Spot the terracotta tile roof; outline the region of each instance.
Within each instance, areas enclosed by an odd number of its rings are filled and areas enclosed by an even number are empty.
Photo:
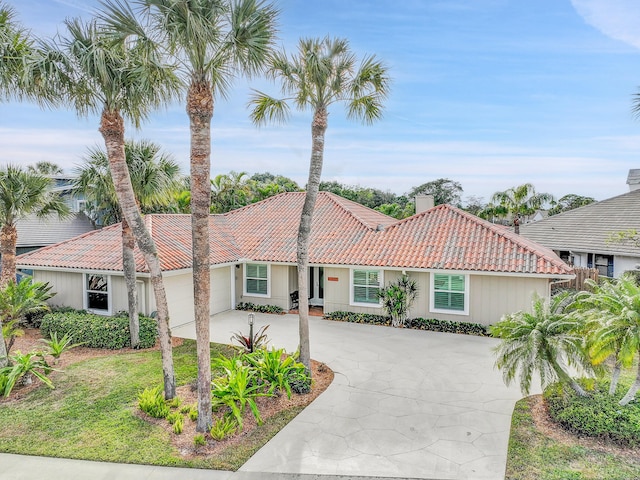
[[[551,251],[535,243],[451,206],[443,205],[401,221],[392,218],[330,193],[320,192],[315,206],[309,262],[316,264],[335,265],[356,265],[410,268],[443,269],[553,275],[571,273],[571,269]],[[211,248],[210,262],[214,264],[250,259],[254,261],[295,263],[298,223],[304,200],[304,192],[293,192],[279,195],[225,214],[210,216]],[[23,267],[48,267],[109,270],[122,270],[120,225],[114,225],[19,257],[18,264]],[[191,267],[191,224],[189,215],[154,215],[145,218],[155,240],[163,270],[185,269]],[[140,253],[136,249],[136,259],[139,272],[147,271]]]

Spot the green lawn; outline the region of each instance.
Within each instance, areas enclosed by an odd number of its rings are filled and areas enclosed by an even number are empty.
[[[162,428],[149,424],[135,416],[138,393],[145,388],[159,385],[162,381],[160,353],[156,351],[141,352],[97,358],[71,365],[54,377],[55,391],[41,386],[20,400],[0,404],[0,452],[129,463],[236,470],[300,411],[301,407],[282,412],[249,434],[241,446],[229,448],[213,459],[184,460],[171,445],[169,435]],[[186,340],[182,346],[174,348],[174,360],[177,383],[182,386],[196,379],[195,342]],[[232,352],[229,346],[212,344],[212,358]]]
[[[525,398],[516,403],[512,419],[511,434],[509,445],[506,480],[627,480],[640,479],[640,457],[634,461],[626,457],[603,452],[576,445],[567,445],[557,442],[538,431],[531,415],[532,398]]]

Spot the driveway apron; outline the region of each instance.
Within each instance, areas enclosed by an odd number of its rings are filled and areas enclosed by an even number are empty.
[[[514,404],[521,396],[518,388],[504,386],[500,372],[494,370],[491,349],[497,342],[488,338],[335,322],[312,317],[310,323],[311,353],[313,358],[326,363],[335,373],[335,380],[329,388],[241,467],[238,477],[254,478],[257,473],[361,476],[397,478],[498,480],[504,478],[510,420]],[[295,352],[298,342],[297,316],[256,314],[256,327],[269,323],[268,335],[273,346]],[[228,343],[232,331],[248,331],[245,312],[231,311],[212,317],[211,326],[212,341]],[[190,324],[173,329],[174,335],[194,338],[194,326]]]

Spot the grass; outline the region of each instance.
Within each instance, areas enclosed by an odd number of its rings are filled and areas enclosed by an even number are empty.
[[[142,351],[136,353],[116,355],[92,359],[71,365],[54,379],[55,391],[44,387],[37,388],[18,401],[10,401],[0,406],[0,452],[82,459],[112,462],[235,470],[295,416],[302,408],[286,410],[250,434],[240,447],[229,448],[216,457],[195,459],[183,458],[171,444],[169,434],[160,427],[149,424],[136,416],[137,394],[145,388],[162,384],[161,358],[158,351]],[[174,366],[178,385],[184,385],[196,379],[195,342],[187,340],[183,345],[174,348]],[[212,358],[233,352],[230,346],[212,344]]]
[[[531,411],[534,400],[529,396],[516,403],[512,420],[506,475],[506,480],[625,480],[640,479],[640,459],[634,462],[627,457],[613,453],[609,453],[575,444],[565,444],[548,437],[537,430]]]

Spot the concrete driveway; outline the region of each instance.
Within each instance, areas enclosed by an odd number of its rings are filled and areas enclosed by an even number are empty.
[[[517,388],[504,386],[500,373],[493,368],[494,359],[491,349],[496,340],[478,337],[332,322],[312,316],[310,324],[312,358],[324,362],[335,371],[335,380],[327,390],[245,464],[233,478],[261,478],[257,473],[362,476],[433,479],[503,479],[511,417],[514,404],[521,396]],[[256,328],[269,323],[268,335],[273,346],[295,352],[298,342],[297,316],[256,314]],[[212,341],[229,342],[232,331],[248,332],[246,312],[230,311],[213,317],[211,323]],[[173,329],[173,335],[194,338],[193,324]]]

